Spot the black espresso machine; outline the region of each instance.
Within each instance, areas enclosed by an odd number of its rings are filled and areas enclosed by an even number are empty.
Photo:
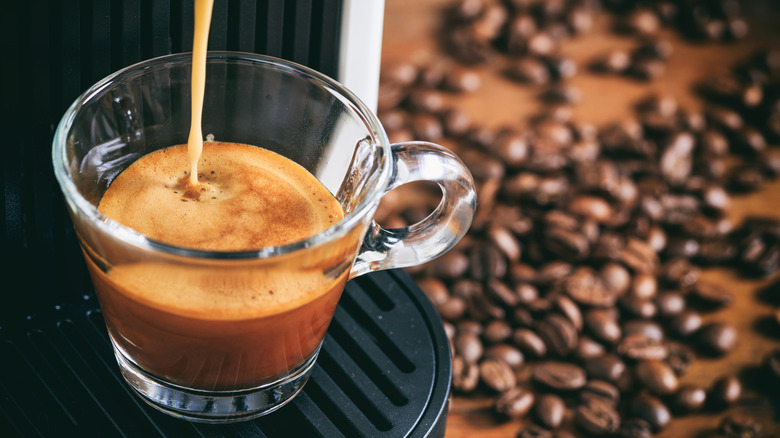
[[[221,426],[190,423],[161,414],[137,397],[121,378],[63,198],[55,181],[50,158],[53,133],[65,109],[88,87],[112,72],[145,59],[192,49],[193,0],[21,0],[4,2],[0,34],[3,42],[2,91],[2,139],[0,143],[0,204],[5,212],[0,217],[0,239],[4,254],[0,284],[0,437],[124,436],[129,437],[402,437],[443,436],[446,423],[451,367],[448,343],[438,316],[414,282],[401,270],[372,273],[349,282],[327,335],[314,372],[300,395],[279,411],[249,422]],[[342,82],[372,108],[376,102],[384,0],[215,0],[208,49],[252,52],[283,58],[311,67]]]

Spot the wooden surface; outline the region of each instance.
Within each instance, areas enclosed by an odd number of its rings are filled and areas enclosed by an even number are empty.
[[[671,94],[677,98],[682,108],[695,109],[702,104],[691,92],[691,84],[715,69],[727,68],[757,47],[780,47],[779,15],[754,14],[750,36],[735,44],[697,44],[681,43],[672,31],[663,34],[676,43],[664,77],[648,84],[640,83],[627,79],[592,74],[584,68],[586,62],[609,47],[631,47],[632,39],[616,36],[608,31],[608,17],[601,13],[594,29],[585,35],[564,42],[562,50],[578,62],[578,74],[568,81],[582,90],[582,100],[574,109],[574,119],[600,124],[621,119],[632,112],[632,104],[652,91]],[[758,394],[754,387],[763,383],[751,377],[767,352],[780,346],[780,330],[772,317],[773,307],[757,298],[757,291],[774,280],[750,281],[742,279],[733,270],[705,271],[706,278],[715,280],[733,291],[736,297],[732,307],[706,315],[706,319],[728,320],[738,328],[741,338],[735,350],[722,359],[698,359],[680,383],[695,383],[707,387],[720,375],[737,374],[746,377],[747,386],[738,405],[719,413],[704,413],[675,418],[659,437],[687,437],[704,436],[715,429],[726,412],[747,412],[764,422],[766,437],[780,436],[780,396],[774,397],[774,407],[770,398]],[[442,8],[449,0],[386,0],[382,61],[384,66],[403,61],[418,62],[443,57],[434,38],[442,23]],[[488,126],[523,125],[527,116],[536,113],[540,105],[535,97],[540,90],[510,82],[499,74],[499,65],[478,67],[482,80],[482,88],[473,94],[449,98],[468,111],[475,123]],[[521,426],[521,422],[499,422],[490,413],[491,398],[454,396],[451,405],[446,436],[450,438],[513,437]],[[731,214],[737,224],[745,214],[780,215],[780,182],[776,181],[760,193],[734,198]]]

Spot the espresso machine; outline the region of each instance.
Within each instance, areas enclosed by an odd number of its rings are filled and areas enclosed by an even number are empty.
[[[52,171],[51,148],[53,132],[66,108],[88,87],[114,71],[148,58],[192,50],[193,0],[32,0],[7,2],[0,15],[5,62],[1,70],[3,135],[0,158],[2,246],[4,254],[0,316],[0,436],[138,436],[353,437],[444,436],[450,387],[451,363],[447,339],[436,312],[414,282],[402,271],[384,271],[365,275],[348,283],[324,343],[314,372],[301,393],[287,406],[260,419],[224,426],[198,424],[172,418],[146,405],[122,380],[70,220]],[[215,0],[208,49],[260,53],[304,64],[339,81],[374,109],[378,85],[384,0]]]

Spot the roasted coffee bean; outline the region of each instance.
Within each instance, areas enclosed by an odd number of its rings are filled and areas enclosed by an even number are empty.
[[[579,307],[568,297],[564,295],[559,295],[551,299],[556,310],[557,310],[569,320],[577,332],[580,332],[583,328],[583,317]]]
[[[523,57],[511,64],[507,72],[509,77],[518,81],[536,85],[540,85],[548,83],[551,79],[548,67],[539,59],[532,57]]]
[[[733,300],[733,294],[728,291],[724,288],[714,283],[702,281],[698,281],[691,291],[691,297],[701,306],[708,308],[715,308],[729,305]]]
[[[516,285],[514,289],[517,299],[518,303],[523,304],[527,304],[539,298],[539,293],[537,288],[532,285],[525,283],[521,283]]]
[[[657,293],[658,288],[655,276],[647,273],[639,273],[634,276],[631,285],[630,294],[631,298],[646,299],[654,298]]]
[[[518,262],[521,255],[521,247],[519,242],[515,236],[506,228],[495,224],[489,227],[486,234],[488,238],[503,254],[509,262]]]
[[[632,295],[621,298],[620,301],[621,308],[629,315],[634,317],[650,319],[656,316],[657,312],[657,308],[655,302],[648,298],[640,298]]]
[[[445,284],[440,280],[433,277],[427,277],[416,282],[420,288],[425,294],[434,306],[438,306],[444,303],[449,297],[449,292]]]
[[[578,341],[578,334],[576,329],[569,319],[561,315],[555,314],[549,314],[536,324],[536,331],[543,340],[549,352],[560,357],[565,357],[576,348]]]
[[[456,250],[451,250],[433,261],[428,266],[428,270],[431,276],[437,277],[441,279],[456,279],[462,277],[468,269],[469,265],[468,257],[461,252]]]
[[[641,35],[651,35],[657,33],[661,27],[661,23],[660,19],[656,13],[650,9],[638,8],[626,16],[620,27],[622,30]]]
[[[640,360],[635,367],[635,373],[639,382],[648,390],[653,393],[662,396],[668,395],[677,391],[678,387],[678,380],[676,375],[672,369],[664,362],[660,360]]]
[[[570,391],[577,390],[583,387],[587,381],[585,371],[575,364],[564,362],[548,361],[535,364],[532,374],[533,381],[545,387],[559,391]]]
[[[471,249],[470,256],[470,271],[471,277],[475,280],[487,280],[491,278],[503,278],[507,270],[507,262],[503,255],[495,246],[487,244],[480,244]]]
[[[620,417],[616,410],[608,403],[596,399],[592,399],[579,405],[575,411],[575,422],[580,429],[591,435],[600,436],[613,434],[619,431],[620,425]]]
[[[588,330],[596,339],[610,343],[615,343],[622,337],[622,330],[616,319],[608,310],[600,309],[592,309],[584,312],[584,320],[585,326]]]
[[[668,353],[666,358],[664,360],[675,372],[678,376],[684,375],[687,371],[691,364],[695,359],[695,354],[690,348],[682,344],[673,342],[667,342],[666,345]]]
[[[633,360],[655,360],[659,361],[665,359],[668,354],[668,347],[660,340],[654,339],[642,333],[635,333],[637,334],[628,335],[619,341],[616,350],[622,357]]]
[[[452,370],[452,380],[453,390],[457,392],[466,393],[475,390],[479,383],[480,379],[480,373],[479,366],[475,363],[465,361],[462,357],[456,355],[453,357]]]
[[[458,92],[472,92],[477,91],[481,86],[482,82],[478,73],[474,70],[456,67],[448,70],[443,79],[443,84],[446,89]]]
[[[780,382],[780,350],[774,350],[768,354],[765,358],[763,363],[763,367],[766,371],[770,379],[774,380],[776,382]]]
[[[626,366],[624,361],[616,355],[610,353],[591,358],[584,361],[584,368],[588,375],[591,379],[602,380],[612,383],[618,382],[623,376],[626,371]]]
[[[658,315],[665,318],[673,317],[682,313],[686,307],[685,297],[679,292],[666,291],[658,294],[655,300],[658,310]]]
[[[702,327],[703,321],[699,313],[691,310],[686,310],[672,317],[668,322],[668,326],[672,333],[682,337],[688,337],[692,335]]]
[[[480,377],[485,386],[496,392],[503,392],[515,387],[517,381],[513,370],[506,362],[493,359],[485,359],[479,364]]]
[[[461,318],[466,313],[467,307],[466,301],[460,297],[450,297],[435,308],[443,320],[448,321],[455,321]]]
[[[485,288],[486,293],[499,305],[510,308],[516,306],[518,303],[518,298],[516,292],[502,281],[495,279],[490,279]]]
[[[551,432],[539,426],[535,425],[524,425],[517,434],[515,438],[552,438]]]
[[[600,270],[600,275],[605,286],[616,295],[623,295],[634,283],[630,274],[626,268],[622,265],[614,262],[609,262],[604,264]]]
[[[671,420],[671,414],[668,408],[657,398],[646,393],[642,393],[633,398],[629,403],[628,408],[628,412],[630,416],[642,419],[648,423],[656,431],[660,430],[667,426]]]
[[[624,322],[622,326],[623,336],[627,338],[633,335],[642,335],[654,341],[663,341],[664,337],[664,331],[662,326],[658,323],[651,320],[636,319]]]
[[[512,336],[512,328],[505,320],[494,320],[486,324],[482,336],[486,343],[491,344],[497,344],[505,341]]]
[[[742,391],[742,385],[738,378],[734,376],[724,376],[714,382],[708,393],[708,398],[714,407],[723,408],[734,404],[741,397]]]
[[[455,353],[469,363],[476,363],[482,356],[484,350],[482,343],[477,335],[469,332],[459,332],[454,339]]]
[[[512,338],[515,345],[519,348],[527,355],[536,358],[544,358],[547,354],[547,347],[543,339],[535,332],[526,328],[519,328],[514,331]]]
[[[467,134],[471,126],[471,117],[467,111],[459,107],[447,108],[442,112],[440,121],[446,135],[454,137],[459,137]]]
[[[586,360],[603,355],[606,351],[606,347],[587,336],[580,336],[578,344],[574,352],[575,357],[581,360]]]
[[[537,420],[541,425],[549,429],[555,429],[559,427],[564,419],[564,415],[566,411],[566,407],[562,398],[554,394],[544,394],[537,397],[534,407],[534,413]]]
[[[738,336],[736,328],[728,323],[720,322],[714,322],[704,326],[697,332],[697,339],[704,350],[709,353],[715,355],[722,355],[732,350],[735,346],[738,340]]]
[[[671,405],[675,412],[683,414],[699,411],[705,404],[707,397],[706,391],[701,387],[694,385],[682,385],[674,396]]]
[[[619,435],[622,438],[650,438],[654,435],[652,427],[648,422],[640,418],[632,418],[622,422]]]
[[[518,419],[523,417],[530,411],[534,404],[535,396],[533,392],[527,389],[520,387],[514,387],[500,394],[496,400],[494,405],[494,409],[499,415],[508,419]]]
[[[517,370],[525,363],[525,359],[523,353],[517,348],[513,346],[505,344],[497,344],[487,348],[484,353],[484,357],[504,362],[509,365],[512,369]]]
[[[763,436],[763,426],[753,418],[749,416],[741,414],[732,414],[725,417],[719,425],[718,430],[726,436],[726,438],[759,438]]]
[[[565,281],[564,288],[567,294],[575,301],[583,305],[599,307],[610,307],[614,305],[618,297],[617,293],[607,288],[601,278],[592,268],[580,267],[570,274]]]
[[[581,402],[585,403],[590,400],[595,399],[608,404],[613,407],[617,407],[620,400],[620,392],[616,386],[608,382],[599,380],[589,380],[580,392],[579,397]]]

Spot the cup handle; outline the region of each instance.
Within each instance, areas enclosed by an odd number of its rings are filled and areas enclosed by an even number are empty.
[[[413,266],[425,263],[447,252],[465,235],[474,217],[477,203],[474,180],[468,169],[458,157],[446,148],[429,142],[406,142],[391,145],[392,171],[391,180],[385,192],[386,193],[404,184],[416,181],[432,181],[438,184],[442,193],[442,199],[434,211],[423,220],[404,228],[388,229],[381,227],[373,218],[350,273],[350,279],[372,271]]]

